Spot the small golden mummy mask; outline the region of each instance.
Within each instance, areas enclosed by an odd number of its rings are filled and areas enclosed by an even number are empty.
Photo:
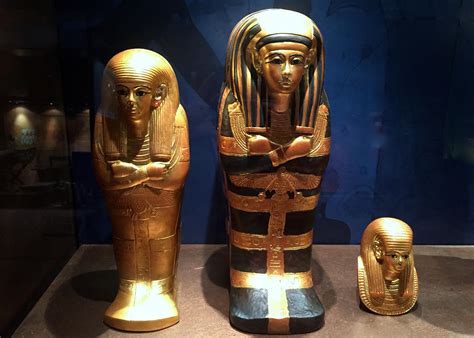
[[[402,221],[394,218],[380,218],[373,221],[368,225],[363,234],[360,247],[360,255],[358,259],[358,289],[361,302],[370,310],[381,315],[399,315],[408,312],[416,303],[418,292],[418,279],[414,264],[412,243],[413,233],[409,225]]]

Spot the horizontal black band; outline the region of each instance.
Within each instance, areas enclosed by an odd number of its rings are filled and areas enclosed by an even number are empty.
[[[252,234],[267,235],[268,233],[268,225],[270,214],[263,212],[248,212],[240,210],[230,207],[231,225],[232,229],[240,232]]]
[[[222,166],[227,175],[235,174],[252,173],[263,173],[276,172],[280,167],[284,166],[288,171],[306,174],[322,175],[327,166],[329,159],[329,155],[314,157],[303,157],[294,159],[287,162],[281,166],[275,167],[272,164],[268,155],[250,156],[239,156],[225,155],[221,153],[220,156]]]
[[[285,42],[294,42],[302,44],[308,47],[309,48],[311,48],[312,44],[312,43],[311,39],[301,35],[292,34],[284,33],[280,33],[276,34],[273,34],[265,36],[258,41],[256,45],[257,51],[265,45],[270,43]]]
[[[236,270],[245,272],[262,273],[267,273],[267,258],[268,250],[253,250],[241,249],[231,244],[230,259],[230,267]],[[284,272],[287,273],[309,272],[311,268],[311,264],[312,246],[306,247],[308,248],[297,250],[283,250],[284,260]]]
[[[313,225],[315,218],[315,209],[306,211],[301,211],[286,213],[286,218],[285,222],[284,235],[299,235],[307,233],[313,229]]]
[[[237,270],[245,272],[263,273],[267,272],[267,250],[249,250],[241,249],[232,245],[231,244],[230,259],[230,267]]]
[[[311,262],[312,248],[310,245],[308,248],[299,250],[288,250],[284,251],[284,273],[294,273],[305,272],[310,271],[311,267]]]
[[[310,332],[317,330],[324,325],[324,309],[314,289],[312,288],[305,289],[292,289],[286,291],[287,297],[290,320],[290,334],[298,334]]]
[[[243,288],[235,288],[231,286],[230,291],[230,320],[233,325],[239,329],[250,332],[263,334],[268,332],[268,291],[265,289]]]

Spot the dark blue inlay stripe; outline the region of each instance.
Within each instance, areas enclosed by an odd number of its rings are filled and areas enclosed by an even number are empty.
[[[285,273],[291,273],[306,272],[310,270],[311,266],[311,258],[312,248],[310,245],[308,248],[299,250],[284,250],[284,269]]]
[[[230,320],[233,326],[243,331],[255,333],[267,333],[268,325],[268,291],[265,289],[239,288],[230,287]]]
[[[268,233],[268,223],[270,215],[269,213],[259,212],[248,212],[236,209],[230,207],[231,225],[232,229],[241,232],[254,234],[267,235]]]
[[[235,102],[235,99],[231,91],[230,91],[226,99],[222,113],[221,126],[220,133],[223,137],[224,136],[232,137],[233,135],[230,124],[228,109],[228,105],[231,103]]]
[[[294,334],[310,332],[317,330],[324,325],[324,309],[313,288],[307,288],[305,289],[294,289],[286,291],[290,318],[290,333]]]
[[[235,67],[233,69],[233,77],[232,81],[234,82],[235,86],[235,90],[234,94],[238,97],[242,97],[242,88],[238,84],[238,80],[239,73],[243,69],[238,69],[237,65],[238,57],[239,52],[245,54],[245,49],[239,51],[240,42],[245,36],[247,30],[250,26],[256,22],[256,18],[253,18],[244,23],[241,29],[236,33],[238,33],[237,37],[233,46],[233,55],[232,59],[235,63]]]
[[[329,160],[329,156],[327,154],[326,156],[314,157],[305,157],[292,160],[288,162],[284,165],[288,171],[299,172],[299,173],[310,174],[321,176],[324,172]]]
[[[329,156],[311,157],[303,157],[289,161],[282,165],[274,168],[271,161],[267,155],[257,156],[233,156],[221,154],[220,153],[221,163],[227,174],[257,173],[276,172],[279,168],[284,166],[289,171],[307,174],[322,175],[326,167],[329,160]]]
[[[267,255],[267,250],[249,250],[241,249],[231,245],[230,262],[231,268],[245,272],[266,273],[267,269],[266,267]]]
[[[284,235],[299,235],[304,234],[308,232],[313,228],[313,224],[315,217],[315,209],[312,210],[287,213],[285,223]]]
[[[227,174],[257,173],[266,172],[276,172],[278,168],[273,167],[271,162],[268,156],[231,156],[220,154],[221,162],[222,165]]]

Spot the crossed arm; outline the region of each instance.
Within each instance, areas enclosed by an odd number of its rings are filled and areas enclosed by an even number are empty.
[[[180,106],[176,114],[175,125],[178,132],[175,134],[180,138],[180,142],[175,143],[180,147],[174,151],[177,151],[178,160],[174,163],[168,162],[151,162],[145,165],[137,165],[119,160],[106,161],[103,149],[103,120],[102,116],[97,116],[95,124],[95,133],[93,149],[93,163],[97,179],[104,190],[117,190],[129,188],[145,183],[155,188],[166,188],[171,189],[180,187],[184,184],[184,180],[189,169],[189,148],[188,133],[186,115],[184,109]]]

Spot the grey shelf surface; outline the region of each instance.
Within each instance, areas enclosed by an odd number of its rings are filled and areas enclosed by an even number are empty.
[[[117,286],[117,276],[111,245],[83,245],[77,251],[16,331],[14,337],[132,337],[142,336],[183,337],[228,337],[251,336],[231,328],[228,319],[228,280],[227,248],[222,245],[182,245],[179,259],[177,284],[181,321],[176,325],[161,331],[137,334],[117,331],[106,326],[102,321],[103,313],[114,297]],[[474,336],[474,246],[415,246],[415,262],[420,282],[420,290],[418,302],[413,311],[405,315],[392,317],[380,316],[360,310],[356,286],[357,260],[359,247],[355,245],[314,245],[313,250],[313,273],[316,290],[326,310],[325,325],[321,330],[303,336],[340,337],[443,337]]]

